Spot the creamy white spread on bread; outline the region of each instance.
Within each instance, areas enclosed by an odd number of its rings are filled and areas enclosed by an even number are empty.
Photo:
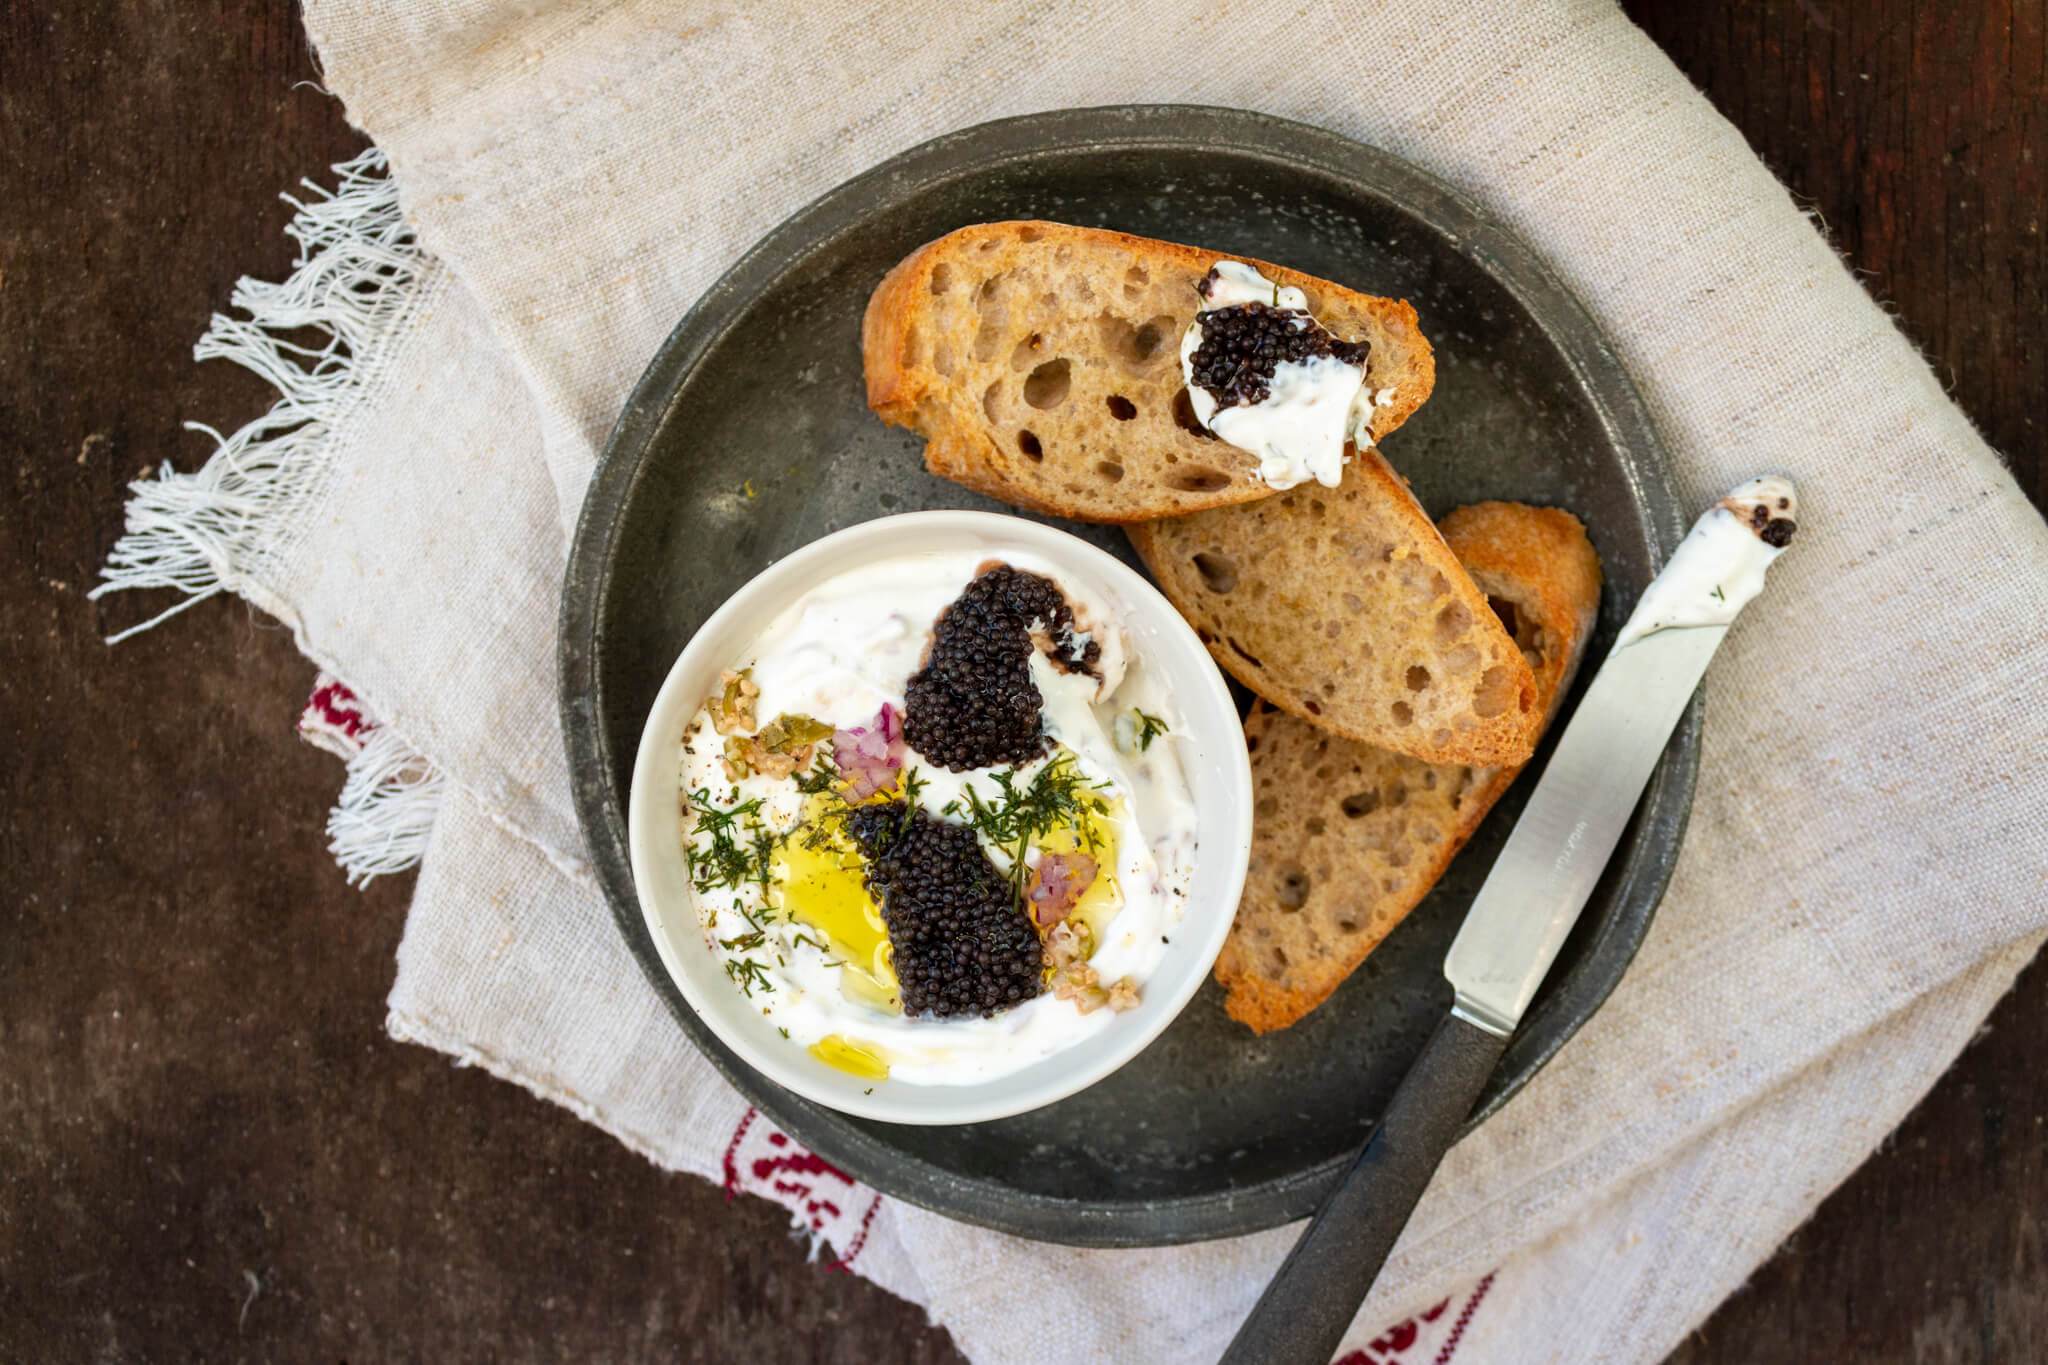
[[[1365,385],[1366,367],[1329,354],[1275,364],[1267,395],[1257,402],[1224,405],[1214,393],[1196,382],[1195,358],[1204,341],[1203,316],[1219,310],[1253,304],[1308,314],[1306,295],[1297,287],[1282,287],[1248,264],[1225,260],[1216,262],[1203,284],[1201,306],[1184,334],[1180,352],[1184,379],[1195,418],[1216,436],[1259,457],[1258,477],[1270,487],[1283,490],[1313,479],[1328,487],[1338,486],[1347,458],[1347,442],[1360,448],[1371,445],[1370,422],[1374,409],[1392,403],[1392,388],[1372,389]],[[1304,325],[1328,333],[1313,318],[1304,316]]]
[[[1703,515],[1644,594],[1617,639],[1616,650],[1661,630],[1729,624],[1762,589],[1768,568],[1789,542],[1797,521],[1797,496],[1790,479],[1768,474],[1738,486]]]
[[[718,715],[715,697],[686,733],[680,758],[681,836],[692,852],[694,898],[706,948],[790,1044],[857,1075],[917,1085],[969,1084],[1004,1076],[1104,1033],[1154,973],[1179,925],[1194,859],[1197,811],[1176,751],[1180,720],[1169,685],[1122,629],[1112,605],[1025,552],[975,550],[902,556],[860,567],[816,587],[769,623],[729,676],[744,680],[745,722]],[[972,807],[1001,808],[1009,787],[1026,792],[1047,768],[1066,773],[1088,810],[1026,844],[1017,885],[1044,888],[1054,867],[1065,877],[1078,854],[1096,865],[1078,899],[1049,927],[1026,894],[1023,909],[1047,944],[1048,989],[993,1013],[906,1014],[882,907],[864,881],[864,855],[830,823],[867,804],[900,801],[939,820],[971,828],[990,863],[1009,878],[1018,848],[993,841]],[[896,767],[874,767],[868,792],[838,755],[849,734],[870,733],[887,708],[902,716],[909,681],[930,659],[934,623],[993,560],[1052,581],[1072,611],[1070,647],[1093,652],[1086,672],[1056,667],[1037,628],[1028,663],[1048,752],[1029,763],[952,771],[916,752],[900,728],[886,747]],[[798,737],[831,728],[790,772],[735,771],[727,764],[733,737],[757,738],[783,716],[813,723],[784,727]],[[763,849],[733,877],[720,875],[715,845],[720,827],[740,850]],[[1071,959],[1085,929],[1084,955],[1061,992],[1057,946]]]

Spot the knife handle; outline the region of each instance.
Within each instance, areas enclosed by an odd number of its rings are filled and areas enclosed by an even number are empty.
[[[1508,1040],[1453,1014],[1446,1016],[1400,1084],[1364,1150],[1315,1215],[1226,1350],[1224,1365],[1327,1365],[1430,1180],[1504,1050]]]

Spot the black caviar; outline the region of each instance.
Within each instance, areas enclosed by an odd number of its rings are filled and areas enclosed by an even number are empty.
[[[1192,382],[1212,394],[1220,408],[1257,404],[1269,396],[1271,380],[1279,363],[1329,356],[1348,364],[1364,366],[1371,345],[1367,341],[1345,342],[1317,324],[1308,312],[1251,302],[1200,313],[1201,341],[1191,358]]]
[[[1030,680],[1029,663],[1034,629],[1048,636],[1052,663],[1068,671],[1092,673],[1101,651],[1097,641],[1075,646],[1072,611],[1055,583],[1047,578],[998,564],[979,574],[934,623],[932,643],[923,667],[908,680],[905,696],[905,739],[911,748],[928,760],[956,772],[1002,764],[1021,765],[1043,756],[1047,743],[1041,728],[1042,696]]]
[[[971,827],[940,820],[921,809],[909,809],[900,801],[856,807],[847,818],[847,831],[867,860],[866,886],[880,908],[889,937],[904,1010],[909,1015],[990,1015],[1042,992],[1043,948],[1013,887],[988,858]]]
[[[1751,508],[1750,525],[1764,543],[1780,550],[1788,545],[1796,529],[1796,523],[1791,519],[1772,516],[1769,508],[1761,502]],[[1780,497],[1779,508],[1785,508],[1788,500]]]

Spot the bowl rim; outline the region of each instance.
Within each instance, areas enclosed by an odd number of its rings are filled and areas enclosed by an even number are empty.
[[[668,976],[698,1018],[747,1065],[805,1100],[858,1117],[908,1125],[966,1124],[1010,1117],[1060,1101],[1108,1078],[1170,1027],[1205,982],[1228,934],[1248,870],[1252,822],[1252,784],[1248,751],[1227,681],[1191,625],[1150,581],[1117,557],[1061,529],[1018,516],[968,509],[926,509],[871,519],[832,532],[764,566],[704,620],[672,662],[642,727],[629,786],[626,819],[628,850],[642,921]],[[1187,902],[1190,918],[1204,905],[1217,908],[1199,934],[1175,931],[1167,956],[1185,975],[1162,1009],[1146,1010],[1143,1026],[1112,1028],[1004,1076],[962,1086],[877,1086],[863,1090],[830,1083],[788,1050],[760,1045],[726,1017],[743,1006],[736,992],[704,991],[683,967],[679,956],[689,950],[663,922],[655,863],[680,846],[675,797],[678,760],[666,738],[671,723],[685,708],[694,713],[717,670],[733,666],[731,658],[710,656],[737,622],[752,617],[762,625],[846,568],[834,564],[851,547],[873,545],[872,561],[913,556],[935,549],[931,538],[963,535],[985,541],[991,556],[1017,549],[1114,589],[1126,623],[1147,628],[1126,631],[1126,650],[1141,658],[1157,651],[1153,629],[1173,636],[1197,675],[1172,674],[1173,692],[1201,691],[1210,714],[1233,718],[1228,726],[1196,730],[1203,755],[1218,760],[1226,779],[1221,789],[1202,783],[1196,806],[1214,803],[1223,811],[1225,847],[1198,852]],[[1203,709],[1183,703],[1180,712],[1193,725]],[[920,1100],[913,1108],[901,1102],[914,1091]],[[1034,1084],[1017,1085],[1035,1071],[1042,1074]]]
[[[1391,152],[1298,120],[1223,106],[1160,103],[1065,108],[989,121],[950,132],[886,158],[799,208],[755,243],[687,308],[635,384],[605,443],[580,508],[564,575],[557,648],[561,717],[575,803],[598,879],[620,933],[685,1034],[741,1093],[796,1139],[882,1192],[957,1219],[1023,1237],[1088,1247],[1165,1246],[1262,1231],[1311,1214],[1351,1160],[1346,1154],[1257,1184],[1139,1200],[1047,1194],[952,1170],[900,1148],[881,1130],[854,1123],[766,1085],[701,1024],[669,986],[641,924],[625,857],[624,812],[613,782],[619,759],[603,714],[600,642],[613,582],[619,517],[646,471],[645,452],[671,416],[685,382],[746,306],[796,262],[858,229],[878,205],[1036,155],[1190,150],[1281,167],[1394,201],[1494,277],[1551,335],[1592,405],[1605,439],[1633,455],[1626,483],[1651,536],[1652,570],[1665,563],[1691,522],[1655,426],[1621,359],[1580,302],[1538,253],[1459,190]],[[1544,1066],[1606,999],[1640,946],[1675,867],[1698,773],[1704,705],[1702,693],[1683,716],[1637,810],[1643,831],[1630,837],[1614,861],[1616,913],[1593,925],[1577,970],[1547,981],[1460,1135],[1488,1119]]]

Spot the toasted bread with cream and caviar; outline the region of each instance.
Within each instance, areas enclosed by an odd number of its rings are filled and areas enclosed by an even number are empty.
[[[1046,514],[1109,524],[1146,521],[1270,497],[1276,490],[1257,477],[1259,458],[1212,435],[1195,417],[1183,381],[1179,346],[1202,301],[1196,289],[1219,260],[1249,261],[1276,284],[1302,290],[1313,315],[1339,337],[1369,343],[1365,383],[1379,399],[1368,419],[1373,440],[1399,427],[1428,397],[1434,382],[1434,356],[1408,303],[1367,295],[1272,264],[1117,232],[1042,222],[1003,222],[962,228],[919,249],[890,270],[870,299],[861,329],[868,402],[881,419],[924,436],[929,470],[989,496]]]
[[[1248,877],[1233,928],[1214,968],[1231,1016],[1260,1034],[1292,1025],[1328,998],[1427,893],[1520,769],[1429,763],[1326,733],[1295,717],[1261,704],[1245,722],[1254,782],[1254,834]],[[1566,692],[1594,626],[1600,594],[1601,566],[1578,520],[1566,512],[1490,501],[1457,510],[1443,521],[1444,535],[1486,594],[1532,668],[1546,724]]]

